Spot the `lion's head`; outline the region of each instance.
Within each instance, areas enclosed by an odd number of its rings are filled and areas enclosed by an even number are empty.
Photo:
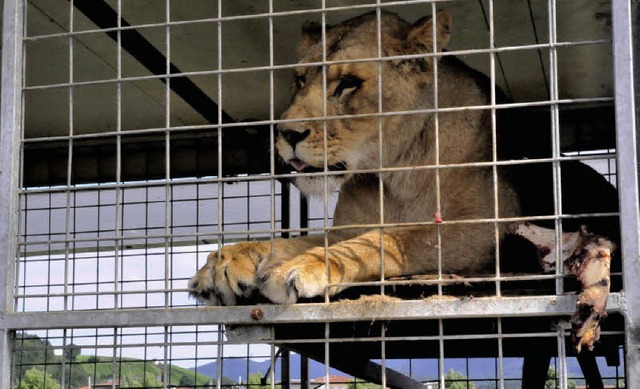
[[[399,139],[410,139],[412,131],[420,131],[427,115],[375,115],[381,112],[403,111],[431,107],[433,99],[433,62],[437,57],[425,55],[408,58],[375,61],[381,57],[434,53],[433,43],[439,52],[450,40],[452,20],[448,12],[437,12],[435,27],[431,17],[424,18],[411,25],[395,14],[384,12],[380,13],[380,30],[377,15],[373,12],[325,29],[325,37],[323,42],[321,25],[305,24],[299,49],[301,66],[296,69],[292,102],[281,118],[292,121],[278,124],[277,150],[281,158],[299,172],[322,172],[326,163],[329,171],[337,171],[378,168],[382,157],[384,166],[389,166],[403,147]],[[296,180],[296,185],[306,194],[321,194],[324,190],[323,177],[300,176]],[[329,175],[329,190],[338,188],[350,175]],[[323,61],[339,61],[322,66]]]

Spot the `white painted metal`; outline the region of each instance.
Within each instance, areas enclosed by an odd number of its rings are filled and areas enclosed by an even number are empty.
[[[22,136],[22,65],[23,53],[21,44],[23,21],[23,3],[19,0],[8,0],[4,2],[2,42],[2,74],[0,120],[0,199],[0,253],[0,320],[14,312],[15,262],[17,251],[17,238],[19,214],[18,195],[20,184],[20,145],[19,141]],[[12,333],[7,327],[0,325],[0,387],[9,387],[11,377]]]
[[[634,84],[634,73],[632,13],[631,1],[613,1],[612,5],[613,27],[613,43],[616,108],[616,126],[619,180],[620,211],[624,285],[624,311],[626,322],[626,351],[627,387],[632,388],[640,386],[640,219],[637,159],[636,107]]]

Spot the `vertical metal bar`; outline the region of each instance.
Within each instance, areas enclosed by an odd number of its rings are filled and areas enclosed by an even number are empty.
[[[118,20],[117,25],[117,84],[116,107],[117,105],[116,129],[117,133],[116,140],[116,182],[121,184],[122,180],[121,174],[122,162],[121,136],[122,126],[122,90],[121,86],[122,72],[122,37],[121,30],[122,0],[118,0],[117,7]],[[124,295],[118,293],[120,290],[119,283],[121,271],[119,260],[122,254],[121,249],[123,246],[123,241],[120,237],[122,236],[122,209],[123,191],[125,190],[120,187],[115,187],[115,223],[114,230],[116,238],[114,242],[114,264],[115,268],[114,275],[114,307],[116,310],[120,306],[118,302],[120,296],[121,302]]]
[[[552,164],[554,215],[555,220],[556,242],[556,258],[561,258],[562,246],[561,234],[562,232],[562,221],[559,217],[562,213],[561,169],[559,161],[554,159],[561,157],[560,150],[559,107],[556,102],[558,99],[558,71],[557,50],[556,46],[557,40],[557,29],[556,0],[549,0],[548,4],[549,42],[550,94],[549,98],[551,102],[550,107],[551,120],[552,158],[554,158]],[[562,266],[557,263],[556,270],[556,294],[561,295],[564,289],[564,281],[562,277],[564,271]]]
[[[330,323],[325,321],[324,328],[324,371],[325,379],[324,381],[327,388],[330,386],[330,341],[329,343],[330,337]]]
[[[20,0],[6,0],[4,4],[2,46],[2,73],[0,119],[0,198],[3,200],[0,205],[0,264],[0,387],[6,388],[10,387],[11,375],[12,333],[4,327],[2,318],[13,311],[15,264],[17,252],[17,243],[19,215],[20,159],[20,141],[22,133],[21,118],[23,56],[22,39],[24,27],[23,19],[24,11],[24,3]]]
[[[567,377],[566,354],[566,344],[565,340],[564,331],[561,326],[558,326],[557,333],[557,337],[558,357],[557,359],[558,363],[558,367],[556,371],[556,379],[559,380],[560,389],[567,389]]]
[[[165,125],[166,129],[165,134],[165,177],[166,183],[165,196],[165,227],[164,252],[164,261],[165,269],[164,273],[165,293],[165,307],[168,308],[172,302],[170,300],[172,295],[169,291],[171,284],[170,276],[171,268],[170,262],[171,260],[171,245],[169,244],[173,215],[170,211],[170,200],[169,196],[171,192],[170,184],[171,178],[171,138],[170,129],[171,125],[170,114],[170,98],[171,78],[167,77],[165,83]],[[166,0],[165,5],[165,19],[167,23],[165,30],[166,57],[165,68],[167,75],[170,73],[171,63],[170,24],[170,1]]]
[[[377,0],[376,17],[376,36],[377,50],[376,54],[377,60],[377,111],[379,115],[377,119],[378,145],[378,167],[381,171],[378,175],[379,207],[379,222],[383,227],[380,228],[380,237],[379,241],[380,249],[380,281],[384,281],[385,275],[385,265],[384,258],[385,254],[384,245],[384,224],[385,220],[384,213],[384,189],[383,170],[384,166],[383,159],[383,121],[382,114],[383,110],[382,93],[382,29],[381,22],[382,14],[380,0]],[[384,295],[385,288],[383,284],[380,287],[380,294]]]
[[[493,0],[489,0],[489,28],[490,70],[490,95],[491,113],[492,161],[497,163],[497,137],[496,133],[497,129],[496,122],[496,76],[495,72],[496,62],[496,54],[494,50],[496,48],[495,39],[494,12],[494,4]],[[494,164],[492,169],[494,217],[497,221],[500,216],[499,211],[499,201],[498,170],[497,165]],[[500,249],[500,244],[495,244],[495,274],[498,279],[501,276]],[[494,236],[495,242],[500,242],[500,235],[499,224],[496,220],[494,223]],[[501,296],[501,283],[497,278],[495,283],[496,296]]]
[[[502,322],[502,318],[498,317],[497,320],[497,326],[498,348],[498,355],[497,374],[499,389],[504,389],[505,385],[504,376],[504,359],[503,344],[504,336],[503,338]]]
[[[62,342],[63,357],[60,360],[60,379],[59,383],[61,388],[65,388],[67,380],[66,377],[66,361],[67,351],[70,350],[68,343],[67,331],[70,331],[67,329],[63,329]]]
[[[219,181],[216,183],[217,193],[217,241],[218,255],[220,258],[220,250],[222,247],[224,235],[222,235],[224,210],[223,192],[224,184]],[[217,0],[217,11],[218,21],[216,25],[217,43],[217,53],[216,58],[218,71],[222,70],[222,10],[222,0]],[[223,177],[222,154],[222,134],[223,128],[220,126],[217,131],[217,160],[218,164],[217,177],[219,179]],[[222,74],[220,71],[216,77],[217,83],[218,117],[218,124],[222,125]]]
[[[387,372],[386,365],[387,367],[386,352],[386,336],[387,326],[385,322],[382,322],[381,325],[381,364],[381,385],[383,389],[387,387]]]
[[[322,119],[323,143],[323,208],[323,227],[325,228],[324,235],[324,248],[325,276],[326,282],[330,284],[329,259],[328,250],[329,244],[327,227],[329,227],[328,218],[329,207],[328,171],[327,136],[327,121]],[[321,68],[322,74],[322,118],[327,117],[327,64],[326,66],[327,57],[326,36],[327,32],[326,11],[326,0],[321,0],[321,7],[322,11],[321,16],[321,36],[322,58],[323,64]],[[329,289],[325,288],[324,292],[325,302],[329,302]],[[327,380],[326,382],[328,386],[328,367],[327,370]]]
[[[64,261],[64,286],[63,284],[64,295],[63,300],[64,310],[68,310],[69,290],[69,264],[71,253],[70,245],[71,233],[72,192],[68,189],[66,192],[66,207],[65,211],[66,215]],[[74,122],[73,118],[74,112],[74,91],[73,87],[69,87],[68,92],[68,103],[69,127],[68,131],[69,137],[67,165],[67,178],[66,182],[67,188],[70,188],[72,183],[73,161],[73,148]],[[73,64],[74,50],[74,11],[74,0],[69,1],[69,30],[70,34],[68,38],[69,52],[69,59],[68,70],[69,84],[72,85],[74,81],[74,68]],[[73,198],[75,201],[75,192]]]
[[[116,386],[117,369],[118,365],[117,362],[122,358],[118,358],[118,347],[117,349],[118,344],[122,345],[122,342],[118,342],[118,328],[113,327],[113,340],[112,359],[112,363],[111,367],[113,380],[112,381],[112,389],[117,389]],[[116,260],[117,262],[117,257]],[[122,350],[121,351],[122,354]]]
[[[438,66],[437,47],[437,37],[436,4],[431,2],[432,32],[432,53],[435,57],[432,57],[433,71],[433,108],[435,109],[434,116],[434,135],[435,167],[436,203],[436,215],[441,216],[441,192],[440,169],[439,126],[439,114],[438,110],[439,106],[438,95]],[[436,226],[437,238],[437,252],[438,274],[438,281],[442,281],[442,240],[441,227],[438,223]],[[442,282],[438,282],[438,295],[443,295],[443,286]]]
[[[223,191],[224,187],[222,182],[218,181],[216,184],[217,194],[217,239],[218,259],[220,259],[220,250],[222,246],[224,236],[222,234],[224,219],[224,213],[223,209],[224,203],[223,199],[224,195]],[[224,351],[223,341],[224,341],[223,329],[222,325],[217,325],[217,331],[216,380],[215,384],[217,389],[222,388],[223,365],[224,361],[223,357]],[[221,70],[223,66],[222,57],[222,0],[217,0],[217,11],[218,21],[216,25],[217,43],[217,50],[216,54],[217,70]],[[217,116],[217,121],[218,125],[222,125],[223,112],[222,109],[222,73],[218,73],[217,78],[217,99],[218,103]],[[220,126],[217,131],[217,159],[218,163],[217,178],[222,178],[222,173],[223,169],[222,164],[222,134],[223,128]]]
[[[274,71],[272,67],[274,66],[274,42],[273,7],[273,1],[269,0],[268,4],[269,14],[268,23],[269,33],[269,120],[271,121],[270,128],[270,158],[269,162],[270,188],[270,229],[271,255],[274,256],[275,240],[275,229],[276,225],[275,221],[276,207],[276,181],[274,177],[275,173],[275,139],[273,123],[275,119],[275,88]],[[288,201],[284,204],[284,193],[286,184],[281,185],[283,195],[281,198],[281,211],[288,206]],[[284,226],[281,221],[281,230]]]
[[[169,369],[170,365],[169,356],[169,336],[171,331],[169,326],[164,326],[164,334],[163,357],[163,367],[162,385],[163,389],[168,388],[171,383],[171,378]]]
[[[276,354],[277,356],[276,348],[274,343],[270,343],[270,361],[269,376],[268,374],[269,380],[269,386],[271,389],[275,389],[275,381],[276,359]]]
[[[621,251],[623,263],[624,300],[624,313],[626,325],[625,347],[626,351],[626,384],[628,388],[640,387],[640,251],[639,247],[640,235],[640,222],[638,198],[638,178],[636,140],[635,105],[634,96],[631,9],[631,1],[612,1],[613,55],[615,99],[616,131],[617,143],[621,232]]]
[[[222,326],[218,326],[217,331],[217,344],[216,367],[216,388],[219,389],[222,387],[223,367],[224,361],[223,357],[224,349],[224,343],[223,331]]]

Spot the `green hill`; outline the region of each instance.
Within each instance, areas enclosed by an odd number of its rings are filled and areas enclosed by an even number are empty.
[[[80,347],[72,345],[66,347],[62,356],[54,355],[54,348],[48,341],[41,339],[37,336],[28,334],[22,334],[14,340],[15,347],[14,360],[16,371],[15,381],[20,388],[20,381],[26,380],[27,372],[31,371],[29,379],[34,380],[35,371],[42,372],[40,380],[45,383],[46,378],[60,383],[64,370],[65,387],[73,389],[87,386],[89,381],[94,384],[99,384],[115,380],[123,388],[147,387],[146,388],[163,387],[162,382],[166,380],[167,386],[172,385],[183,387],[208,387],[210,378],[201,374],[197,374],[193,371],[172,365],[166,365],[153,361],[145,361],[129,358],[113,359],[109,357],[102,357],[82,355]],[[231,380],[223,379],[223,383],[231,383]],[[165,371],[169,379],[163,380]]]
[[[78,355],[72,365],[82,370],[87,377],[92,377],[92,382],[99,383],[110,381],[115,373],[116,381],[120,382],[121,387],[162,387],[162,379],[165,372],[165,367],[162,363],[125,358],[115,361],[115,367],[112,358]],[[184,386],[206,386],[209,382],[210,378],[201,374],[194,374],[194,372],[183,368],[171,365],[166,365],[166,372],[170,379],[166,380],[169,385]]]

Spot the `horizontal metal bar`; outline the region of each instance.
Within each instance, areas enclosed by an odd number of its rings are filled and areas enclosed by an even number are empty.
[[[172,78],[169,84],[170,89],[179,96],[191,107],[209,122],[214,123],[218,122],[218,104],[212,100],[209,96],[192,81],[141,34],[135,29],[118,30],[111,30],[104,32],[110,37],[122,48],[124,49],[154,75],[159,76],[158,80],[166,84],[168,80],[167,73],[180,75]],[[70,4],[79,10],[100,28],[112,28],[118,26],[130,26],[128,22],[124,19],[103,0],[77,0]],[[236,121],[225,112],[221,110],[221,122],[226,123]]]
[[[196,130],[226,129],[275,125],[285,123],[293,123],[309,121],[323,121],[395,116],[403,115],[426,114],[448,112],[455,112],[479,110],[496,110],[531,107],[547,107],[555,105],[608,104],[614,101],[614,97],[597,97],[591,98],[558,99],[535,101],[519,103],[489,104],[485,105],[439,108],[430,108],[401,111],[391,111],[379,113],[371,113],[329,116],[291,119],[263,120],[222,124],[191,125],[179,126],[150,128],[137,130],[127,130],[122,132],[112,131],[99,132],[88,134],[67,135],[44,137],[23,138],[22,143],[61,141],[75,139],[95,139],[118,136],[124,138],[128,136],[165,134],[169,131],[174,134]]]
[[[440,285],[453,285],[466,283],[495,282],[513,282],[550,280],[560,278],[573,278],[573,276],[561,274],[542,274],[520,275],[510,275],[503,273],[499,276],[488,274],[483,275],[479,274],[469,277],[443,278],[425,279],[410,279],[340,283],[328,283],[326,287],[339,286],[344,287],[375,286]],[[42,293],[14,293],[15,299],[26,299],[65,297],[75,297],[100,296],[153,294],[168,293],[187,293],[190,291],[186,288],[153,288],[153,289],[107,290],[97,291],[56,293],[52,292]],[[111,281],[94,284],[81,284],[80,286],[96,285],[101,286],[118,284],[123,285],[140,283],[143,281]],[[49,288],[62,288],[65,284],[56,284],[38,285],[34,284],[32,285],[19,285],[20,290],[35,288],[41,288],[45,286]],[[143,282],[161,282],[165,279],[154,279],[152,280],[146,280]],[[78,287],[78,284],[73,284],[74,287]],[[172,279],[174,282],[180,279]]]
[[[529,50],[539,50],[545,48],[559,48],[601,44],[611,44],[610,40],[593,40],[591,41],[567,42],[556,43],[552,45],[548,44],[539,44],[524,46],[511,46],[499,48],[471,49],[431,53],[412,54],[378,57],[330,60],[314,62],[235,68],[182,72],[176,69],[170,73],[155,73],[155,75],[122,77],[109,79],[38,85],[25,86],[23,90],[42,90],[75,87],[150,80],[162,80],[195,76],[206,76],[233,73],[244,73],[261,71],[290,70],[302,67],[315,67],[336,64],[344,64],[374,62],[387,62],[434,57],[460,56],[476,54],[485,54]]]
[[[0,316],[0,329],[23,329],[121,327],[186,325],[237,324],[269,324],[342,322],[380,320],[408,320],[470,318],[551,316],[570,315],[575,311],[577,297],[573,295],[555,296],[492,297],[449,299],[445,300],[361,301],[338,302],[325,304],[261,305],[254,306],[151,309],[96,310],[88,311],[25,313],[4,314]],[[621,311],[621,293],[611,293],[607,303],[608,311],[613,312]],[[261,310],[262,317],[259,321],[252,318],[256,316],[254,310]]]
[[[117,140],[120,139],[122,156],[121,181],[161,180],[167,176],[166,155],[167,154],[166,131],[140,136],[124,135],[120,137],[86,136],[74,138],[71,184],[92,184],[115,182],[117,166],[116,167]],[[222,177],[232,177],[243,174],[260,174],[269,172],[270,141],[271,133],[269,126],[253,127],[248,126],[224,132],[222,140]],[[604,135],[602,129],[615,127],[613,106],[603,106],[563,110],[561,124],[562,131],[561,149],[565,151],[601,148],[613,149],[615,145],[614,134]],[[170,178],[205,177],[218,170],[216,155],[210,150],[217,150],[217,129],[203,131],[182,132],[171,135],[170,146]],[[24,170],[23,184],[27,187],[41,187],[67,184],[70,139],[63,140],[36,141],[27,138],[24,143]],[[543,127],[548,120],[545,109],[518,109],[518,112],[502,111],[507,115],[529,124],[530,128]],[[286,165],[278,163],[275,167],[276,174],[286,174],[290,172]],[[508,128],[511,118],[507,118],[503,128]],[[250,159],[236,157],[243,155],[253,155]]]
[[[180,234],[176,233],[154,234],[146,234],[133,236],[120,234],[106,237],[70,238],[23,242],[18,242],[18,247],[25,247],[41,245],[88,242],[99,242],[122,241],[121,246],[126,246],[126,241],[146,239],[164,239],[177,241],[181,238],[192,238],[198,240],[206,237],[259,235],[289,233],[329,232],[343,230],[368,228],[372,229],[381,228],[411,227],[435,225],[459,225],[466,224],[527,222],[559,220],[567,220],[590,217],[617,217],[620,213],[590,213],[566,215],[531,216],[503,218],[494,218],[448,221],[437,222],[433,221],[397,223],[352,224],[348,225],[332,226],[327,223],[326,226],[301,228],[245,230],[198,232]]]
[[[488,333],[468,335],[436,335],[408,336],[404,334],[396,336],[368,336],[329,338],[277,339],[278,345],[298,345],[324,343],[334,344],[347,342],[351,343],[384,342],[433,341],[442,340],[446,341],[461,340],[505,339],[554,338],[558,336],[558,331],[550,327],[549,332],[502,333]],[[270,325],[233,325],[223,328],[227,338],[221,341],[211,340],[215,337],[202,337],[197,342],[198,347],[207,346],[257,343],[267,343],[272,340]],[[167,341],[127,342],[117,346],[121,348],[156,347],[169,347],[192,346],[196,342],[188,341],[174,341]],[[196,330],[188,332],[184,331],[177,332],[171,331],[171,335],[217,334],[218,330],[205,331]],[[107,335],[73,336],[73,340],[111,338],[112,334]],[[95,344],[83,347],[94,349],[114,349],[112,344]],[[609,336],[624,335],[624,331],[602,331],[601,336]],[[42,350],[41,346],[25,346],[19,347],[23,350]],[[127,338],[139,337],[145,333],[141,331],[141,333],[126,334]],[[56,336],[47,336],[48,340],[56,339]],[[158,335],[163,333],[158,332],[151,335]],[[58,330],[53,327],[49,330]]]
[[[307,15],[346,10],[371,9],[375,9],[400,5],[440,3],[455,2],[460,0],[404,0],[388,2],[383,4],[367,4],[317,8],[300,10],[283,11],[266,13],[256,13],[244,15],[224,16],[212,18],[207,18],[184,20],[179,20],[167,22],[140,24],[130,28],[139,28],[162,27],[202,23],[213,23],[238,20],[259,19],[269,18],[283,16],[300,15],[309,16]],[[50,34],[30,37],[25,39],[33,40],[40,38],[53,37],[58,36],[62,37],[71,35],[68,33],[60,33],[58,34]],[[83,33],[92,33],[105,32],[101,28],[81,31]],[[109,30],[118,30],[116,29],[106,29]]]
[[[252,175],[233,177],[217,177],[189,178],[170,180],[140,181],[116,183],[101,183],[77,185],[61,185],[53,187],[39,188],[27,188],[20,190],[20,194],[52,193],[71,192],[93,190],[106,190],[120,188],[144,188],[174,186],[193,184],[230,183],[265,181],[272,179],[290,179],[300,177],[316,177],[338,175],[344,175],[345,173],[358,174],[425,170],[467,168],[474,167],[517,166],[531,164],[555,162],[598,160],[615,158],[616,153],[609,154],[576,155],[553,158],[537,158],[480,162],[457,163],[434,165],[419,165],[399,167],[389,167],[370,169],[350,169],[342,171],[330,171],[314,173],[287,173]]]

